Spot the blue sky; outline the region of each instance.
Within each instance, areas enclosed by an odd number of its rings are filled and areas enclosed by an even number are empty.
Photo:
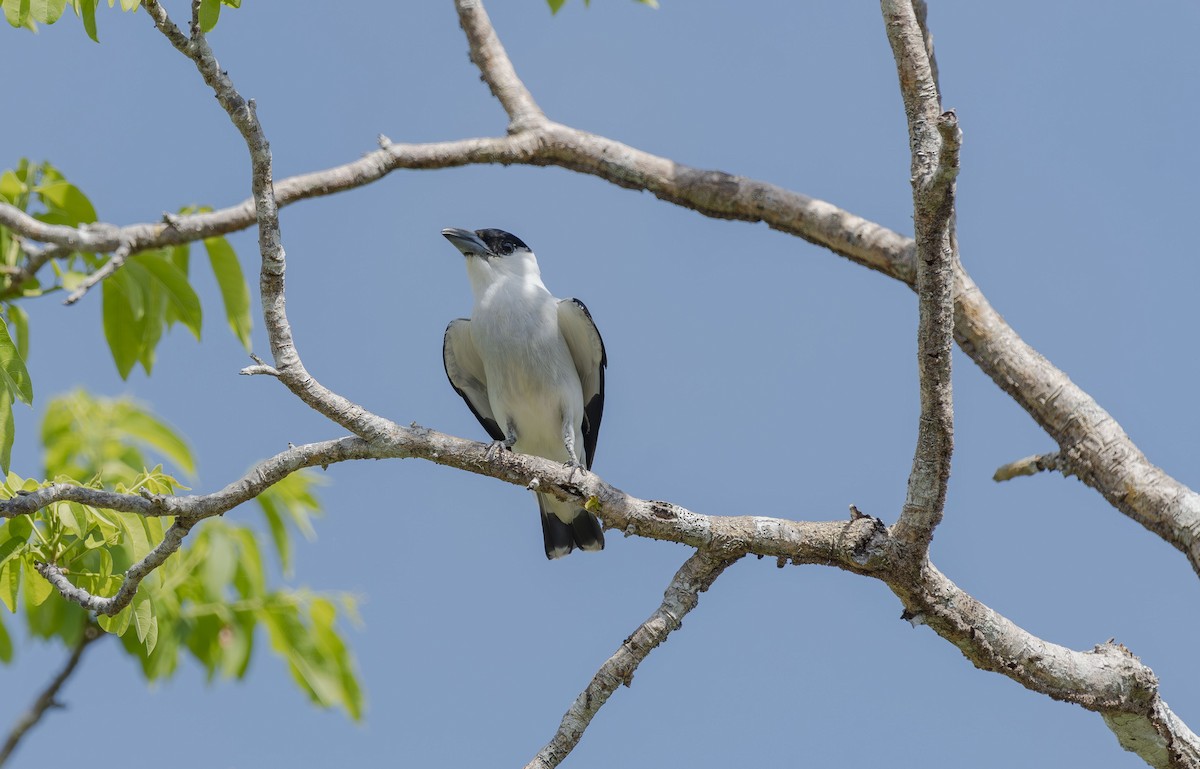
[[[673,501],[705,513],[840,520],[849,504],[893,522],[904,494],[916,433],[915,296],[904,286],[760,224],[718,221],[561,169],[481,167],[395,174],[369,187],[283,209],[290,316],[304,363],[325,385],[385,416],[480,440],[486,436],[444,378],[440,356],[444,324],[471,311],[463,259],[438,233],[445,226],[510,229],[537,251],[549,289],[587,302],[609,349],[608,398],[594,471],[632,495]],[[350,632],[370,699],[363,725],[308,705],[277,658],[258,655],[246,683],[206,685],[195,666],[149,691],[113,643],[94,647],[64,696],[71,708],[53,712],[21,748],[16,767],[84,749],[80,735],[103,736],[102,762],[175,766],[522,765],[540,748],[595,669],[652,610],[687,551],[678,545],[610,535],[607,550],[550,563],[543,557],[534,500],[523,489],[416,461],[345,464],[328,470],[318,542],[300,548],[295,584],[362,595],[365,630]],[[1154,462],[1194,489],[1200,483],[1195,239],[1200,11],[1194,3],[930,3],[945,106],[957,109],[964,135],[957,224],[964,265],[1017,331],[1108,409]],[[821,567],[789,567],[748,559],[731,568],[593,722],[568,767],[765,765],[786,760],[933,767],[1039,765],[1137,767],[1097,716],[973,668],[949,642],[900,620],[901,604],[881,583]],[[875,4],[771,1],[747,4],[663,0],[657,12],[626,0],[571,1],[556,17],[535,0],[488,7],[518,71],[550,118],[689,164],[773,181],[911,235],[908,141],[891,56]],[[931,549],[938,567],[972,594],[1042,638],[1082,650],[1115,636],[1160,675],[1162,695],[1192,728],[1200,728],[1198,583],[1183,557],[1074,480],[1048,474],[994,485],[995,467],[1054,445],[966,356],[955,353],[956,451],[946,516]],[[23,156],[53,161],[111,223],[147,222],[189,203],[227,206],[248,196],[246,148],[190,64],[138,14],[100,8],[97,46],[71,17],[37,35],[0,29],[8,113],[0,125],[1,167]],[[376,134],[418,142],[504,133],[505,117],[469,62],[452,3],[246,3],[224,15],[210,42],[243,95],[256,98],[280,178],[343,163],[373,149]],[[40,398],[75,387],[140,397],[191,439],[199,461],[198,491],[213,490],[288,444],[341,435],[271,379],[237,377],[246,356],[225,328],[212,278],[197,278],[206,312],[203,344],[176,330],[152,375],[119,380],[102,338],[98,293],[67,309],[50,299],[32,303],[31,373]],[[62,649],[27,645],[0,675],[4,728],[63,659]],[[38,409],[19,408],[14,470],[35,475]],[[253,233],[231,236],[247,272],[257,271]],[[256,317],[255,349],[268,349]]]

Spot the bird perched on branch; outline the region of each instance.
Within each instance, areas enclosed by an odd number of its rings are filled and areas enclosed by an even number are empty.
[[[450,382],[494,441],[488,455],[504,448],[563,462],[568,466],[591,470],[603,411],[606,354],[601,337],[586,306],[577,299],[557,299],[544,287],[535,255],[525,243],[512,234],[496,229],[467,230],[448,227],[441,232],[464,256],[475,301],[471,319],[456,319],[447,326],[443,346],[444,366]],[[600,550],[604,547],[603,531],[596,517],[576,504],[537,492],[547,558],[567,556],[573,549]]]

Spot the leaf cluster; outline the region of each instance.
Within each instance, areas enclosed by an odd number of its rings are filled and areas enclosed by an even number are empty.
[[[209,677],[242,678],[248,670],[260,625],[266,631],[272,650],[286,661],[299,687],[316,703],[344,708],[354,719],[362,716],[364,697],[352,657],[338,625],[338,613],[357,619],[356,601],[350,596],[328,596],[271,587],[265,557],[269,550],[254,528],[212,520],[194,534],[187,546],[144,579],[130,605],[112,617],[93,618],[81,607],[60,597],[35,568],[41,562],[62,568],[72,583],[98,596],[112,596],[123,582],[123,573],[159,543],[172,520],[104,510],[73,502],[57,502],[32,515],[15,517],[0,525],[0,602],[11,612],[22,611],[30,633],[36,638],[61,640],[67,646],[78,644],[90,622],[120,639],[123,650],[138,661],[147,680],[171,677],[184,653],[199,663]],[[189,448],[175,430],[130,399],[103,399],[78,391],[51,401],[41,429],[47,477],[57,482],[130,493],[173,494],[185,487],[160,464],[145,470],[147,454],[163,457],[190,474],[196,467]],[[291,567],[290,528],[312,536],[311,517],[319,511],[312,474],[294,474],[259,497],[274,550],[286,569]],[[49,484],[10,473],[0,487],[0,499],[26,493]],[[14,656],[12,638],[0,621],[0,661],[11,662]]]

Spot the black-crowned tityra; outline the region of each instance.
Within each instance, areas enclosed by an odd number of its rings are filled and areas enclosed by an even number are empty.
[[[591,470],[603,411],[606,356],[603,341],[585,305],[577,299],[557,299],[544,287],[535,255],[525,243],[510,233],[496,229],[467,230],[448,227],[441,232],[464,256],[475,300],[471,318],[453,320],[446,329],[443,352],[446,372],[450,382],[494,441],[492,451],[506,448]],[[563,557],[576,547],[586,550],[603,550],[604,539],[599,520],[575,503],[565,502],[547,494],[537,493],[547,558]]]

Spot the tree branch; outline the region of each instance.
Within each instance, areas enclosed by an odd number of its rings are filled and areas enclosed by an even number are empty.
[[[707,591],[724,570],[741,556],[725,558],[704,550],[698,550],[683,565],[673,577],[664,594],[664,599],[656,611],[632,633],[600,668],[588,685],[570,706],[553,738],[527,765],[526,769],[551,769],[559,765],[576,746],[595,715],[620,685],[630,686],[635,671],[641,662],[675,630],[681,626],[683,617],[698,605],[699,593]]]
[[[952,298],[954,251],[951,231],[954,212],[954,185],[957,174],[961,135],[953,112],[942,113],[923,33],[910,0],[883,0],[882,7],[887,33],[895,59],[908,123],[911,149],[919,317],[917,347],[921,405],[917,445],[909,478],[906,500],[892,533],[899,542],[912,546],[908,556],[915,565],[924,561],[935,528],[944,511],[953,445],[951,355],[954,315]]]
[[[925,624],[954,645],[978,668],[1005,675],[1027,688],[1099,713],[1125,749],[1135,752],[1152,767],[1200,767],[1200,738],[1179,719],[1159,695],[1157,678],[1128,648],[1111,640],[1082,653],[1042,640],[970,596],[929,563],[915,587],[892,581],[889,585],[906,606],[905,617],[915,624]]]
[[[49,684],[35,699],[28,710],[18,718],[0,751],[0,766],[4,765],[27,732],[37,725],[48,709],[62,707],[56,698],[62,687],[74,672],[84,652],[89,645],[104,634],[97,626],[89,622],[84,627],[79,641],[75,646],[62,669]]]
[[[456,0],[455,4],[461,26],[468,40],[470,60],[479,68],[485,81],[510,118],[508,132],[514,135],[546,121],[545,116],[515,71],[491,24],[490,20],[480,0]]]
[[[143,4],[156,26],[178,50],[192,61],[245,141],[251,159],[251,185],[261,258],[260,289],[265,325],[279,379],[304,402],[328,418],[359,436],[371,440],[388,429],[391,423],[325,388],[304,367],[295,344],[286,314],[284,288],[285,252],[282,244],[277,205],[273,187],[272,160],[269,144],[256,115],[254,102],[243,99],[217,61],[200,26],[198,15],[200,0],[193,0],[190,37],[184,36],[172,22],[158,0],[144,0]]]

